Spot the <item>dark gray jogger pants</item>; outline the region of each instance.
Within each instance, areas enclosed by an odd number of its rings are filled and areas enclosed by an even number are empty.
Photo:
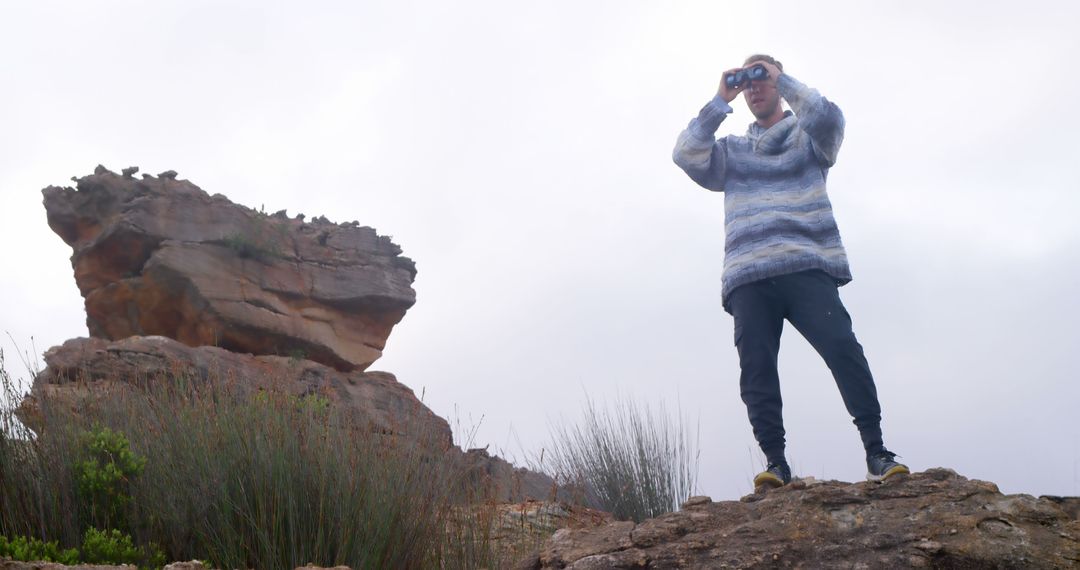
[[[769,462],[775,462],[784,459],[785,437],[782,415],[782,402],[777,367],[777,360],[784,319],[789,320],[822,357],[833,375],[845,405],[860,433],[866,452],[872,454],[882,450],[881,413],[875,385],[864,353],[853,332],[851,320],[839,297],[836,281],[824,271],[812,270],[762,280],[738,287],[728,296],[735,323],[735,341],[741,365],[740,389],[756,439]]]

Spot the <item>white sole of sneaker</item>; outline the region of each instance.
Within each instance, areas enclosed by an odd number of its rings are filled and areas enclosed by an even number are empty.
[[[909,474],[910,470],[906,467],[902,465],[897,465],[887,471],[883,474],[879,476],[874,475],[870,473],[867,473],[867,481],[877,483],[881,483],[893,476],[901,474]]]

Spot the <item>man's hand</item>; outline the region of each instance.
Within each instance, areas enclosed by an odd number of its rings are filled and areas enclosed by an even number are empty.
[[[722,75],[718,91],[719,95],[724,98],[726,102],[731,103],[747,85],[746,82],[734,88],[729,88],[726,82],[726,77],[744,69],[741,67],[725,71]]]

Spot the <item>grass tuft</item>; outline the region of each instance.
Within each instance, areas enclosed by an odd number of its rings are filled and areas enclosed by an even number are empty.
[[[582,421],[575,425],[559,424],[552,427],[552,443],[547,452],[551,462],[545,466],[551,476],[563,485],[577,489],[588,506],[609,512],[617,519],[639,522],[676,510],[694,491],[698,465],[697,436],[695,431],[692,437],[681,416],[673,420],[662,403],[654,410],[647,405],[638,405],[629,397],[618,399],[610,408],[599,406],[586,395]]]

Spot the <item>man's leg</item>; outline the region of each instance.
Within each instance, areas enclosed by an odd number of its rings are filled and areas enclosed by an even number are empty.
[[[881,412],[875,384],[862,348],[853,333],[851,320],[839,297],[838,288],[832,277],[821,271],[811,271],[784,276],[782,280],[790,300],[788,318],[822,357],[832,372],[846,407],[860,433],[867,455],[879,453],[883,450],[881,427]]]
[[[781,298],[776,294],[775,285],[772,280],[764,280],[737,287],[730,296],[730,305],[735,322],[735,344],[739,354],[741,370],[740,383],[741,396],[745,404],[754,435],[770,464],[784,463],[785,437],[782,416],[782,404],[777,367],[777,358],[782,330],[784,309]]]

